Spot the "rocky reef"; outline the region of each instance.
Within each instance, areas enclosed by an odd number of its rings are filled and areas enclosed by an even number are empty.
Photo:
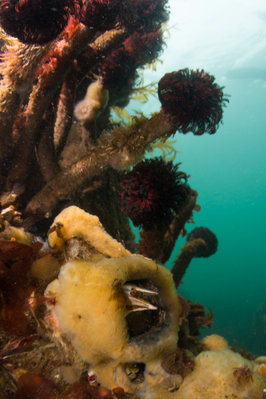
[[[200,327],[211,327],[213,313],[202,306],[178,295],[177,289],[193,257],[209,257],[217,251],[218,241],[214,233],[206,227],[196,227],[187,237],[186,242],[169,271],[165,266],[179,237],[186,234],[186,224],[193,221],[193,213],[200,210],[197,200],[197,193],[189,184],[189,177],[178,162],[161,157],[151,158],[151,149],[161,148],[163,156],[172,147],[168,139],[175,134],[214,134],[222,121],[223,111],[228,99],[214,77],[205,71],[184,69],[167,73],[158,81],[158,95],[162,108],[149,117],[139,113],[128,120],[114,120],[114,113],[126,115],[125,107],[136,93],[145,98],[156,86],[145,86],[141,79],[144,68],[155,64],[164,46],[164,31],[169,14],[167,0],[48,0],[0,0],[1,47],[0,82],[0,399],[41,398],[84,399],[94,398],[187,399],[261,399],[265,397],[266,361],[264,356],[255,359],[250,353],[238,353],[220,336],[212,334],[200,340]],[[132,223],[139,229],[139,241],[134,235]]]

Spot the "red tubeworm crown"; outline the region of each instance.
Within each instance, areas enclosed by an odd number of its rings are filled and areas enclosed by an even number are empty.
[[[177,130],[183,133],[191,131],[196,135],[201,135],[206,132],[210,134],[215,133],[222,118],[223,112],[223,107],[228,100],[223,93],[223,87],[219,86],[214,82],[215,78],[202,70],[193,71],[186,68],[181,70],[164,75],[159,82],[158,89],[158,93],[159,99],[162,105],[162,110],[166,115],[174,124]]]
[[[80,19],[84,24],[90,28],[95,28],[96,26],[98,30],[104,30],[109,29],[115,25],[117,21],[117,17],[119,13],[121,0],[78,0],[82,2],[81,3],[80,15]]]
[[[123,44],[128,54],[136,63],[139,66],[143,65],[147,63],[151,63],[156,57],[157,59],[158,54],[162,48],[163,42],[162,36],[162,32],[160,29],[155,31],[147,33],[139,32],[134,33],[125,40]]]
[[[140,30],[144,32],[148,32],[157,30],[162,24],[168,20],[168,12],[166,7],[167,3],[167,0],[124,0],[121,4],[120,19],[123,24],[131,31]]]
[[[171,162],[166,162],[161,158],[154,158],[156,159],[146,160],[141,162],[134,167],[132,171],[127,174],[121,184],[120,198],[123,212],[129,216],[135,225],[141,225],[145,228],[153,227],[161,223],[167,223],[171,217],[173,211],[177,212],[185,201],[190,190],[186,182],[188,177],[184,172],[178,171],[179,164],[175,165]]]
[[[59,33],[63,30],[67,23],[70,11],[73,5],[69,0],[0,0],[0,22],[4,30],[9,34],[16,37],[22,42],[30,44],[44,44],[49,42],[57,37]]]

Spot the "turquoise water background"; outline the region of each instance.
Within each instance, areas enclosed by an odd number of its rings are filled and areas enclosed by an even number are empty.
[[[230,104],[224,113],[224,123],[215,136],[194,137],[194,136],[177,137],[177,148],[182,152],[178,157],[182,163],[182,169],[191,174],[190,185],[199,192],[198,202],[201,206],[201,211],[195,215],[195,225],[208,227],[216,234],[219,241],[218,251],[213,257],[206,259],[194,259],[186,273],[181,291],[192,299],[210,307],[214,310],[215,316],[212,332],[223,334],[231,343],[235,340],[249,349],[258,353],[266,353],[266,236],[265,232],[266,222],[266,184],[266,92],[262,81],[254,82],[247,79],[227,83],[226,90],[232,94]],[[176,249],[181,246],[181,241]]]
[[[216,76],[216,82],[225,88],[225,93],[230,94],[230,103],[224,111],[223,123],[215,135],[194,136],[190,133],[186,135],[176,134],[176,149],[181,152],[176,156],[176,162],[182,162],[181,169],[192,176],[189,181],[192,188],[199,192],[198,202],[202,211],[194,214],[195,226],[206,226],[216,233],[219,243],[218,253],[207,259],[194,259],[184,277],[180,292],[184,296],[205,305],[213,310],[215,315],[213,326],[208,333],[219,333],[228,339],[230,344],[237,342],[239,347],[243,346],[257,354],[266,354],[266,178],[266,5],[264,1],[257,0],[251,1],[225,0],[222,5],[218,0],[180,0],[170,1],[172,13],[169,24],[170,36],[167,49],[161,57],[163,63],[159,64],[156,72],[145,71],[146,83],[157,81],[166,73],[186,67],[194,69],[201,68]],[[160,106],[157,100],[153,99],[140,108],[146,114],[158,110]],[[179,239],[173,255],[168,265],[169,267],[185,240]],[[140,109],[134,102],[129,109]],[[189,231],[194,225],[187,225]]]

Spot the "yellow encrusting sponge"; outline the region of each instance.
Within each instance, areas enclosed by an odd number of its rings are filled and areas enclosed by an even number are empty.
[[[62,267],[57,280],[53,281],[46,289],[45,295],[55,299],[55,305],[51,306],[50,310],[53,318],[57,321],[61,331],[71,342],[81,359],[92,364],[115,359],[126,362],[135,361],[144,361],[156,357],[164,351],[171,351],[176,348],[178,327],[179,304],[170,272],[163,267],[150,260],[139,255],[130,255],[132,256],[111,259],[103,257],[95,261],[84,261],[78,260],[70,261]],[[148,332],[146,338],[142,337],[142,343],[130,339],[126,320],[127,312],[127,297],[123,289],[124,284],[130,280],[142,280],[149,279],[157,286],[168,315],[167,323],[160,331],[156,332],[156,338],[151,341]]]
[[[92,215],[88,213],[76,206],[71,206],[66,208],[55,218],[48,235],[49,243],[51,247],[63,248],[65,241],[71,238],[76,237],[83,239],[99,252],[106,256],[115,257],[128,256],[132,254],[129,251],[125,249],[123,245],[109,235],[104,229],[97,216]],[[59,233],[57,229],[59,229]]]

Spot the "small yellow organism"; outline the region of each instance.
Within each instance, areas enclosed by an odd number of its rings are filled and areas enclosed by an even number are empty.
[[[90,84],[88,88],[84,99],[77,103],[74,109],[74,114],[77,120],[85,124],[92,121],[96,119],[105,108],[107,106],[109,99],[109,93],[107,89],[104,89],[102,83],[100,79]]]

